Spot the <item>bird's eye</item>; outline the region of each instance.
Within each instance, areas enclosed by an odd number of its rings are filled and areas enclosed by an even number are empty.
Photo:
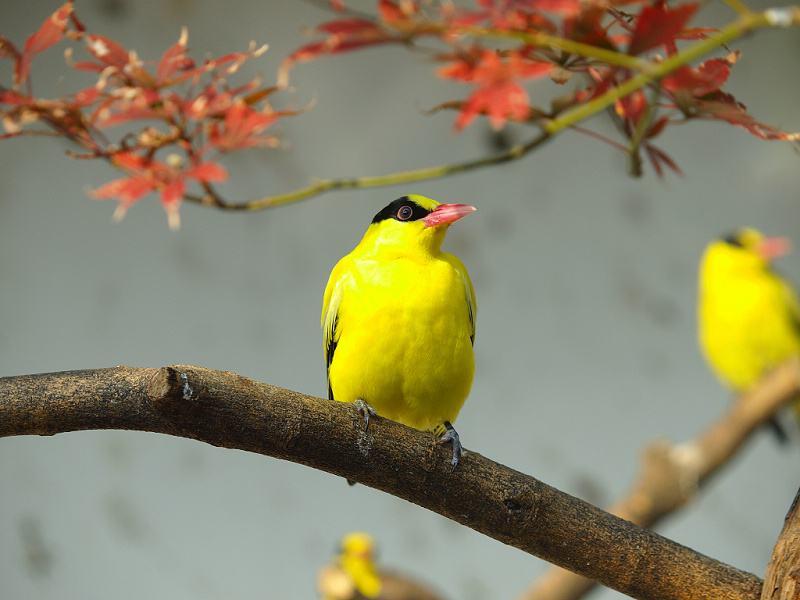
[[[413,210],[409,205],[402,205],[397,212],[397,219],[403,221],[409,220],[412,216]]]

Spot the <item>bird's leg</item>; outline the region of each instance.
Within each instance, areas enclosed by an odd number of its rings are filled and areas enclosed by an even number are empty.
[[[438,440],[438,443],[443,445],[448,443],[452,445],[452,456],[451,463],[454,469],[458,466],[463,450],[458,433],[449,421],[445,421],[434,430],[437,435],[441,434]]]
[[[361,398],[357,398],[353,403],[357,411],[364,421],[364,433],[366,434],[369,426],[370,418],[376,416],[377,414],[376,410],[365,401]]]

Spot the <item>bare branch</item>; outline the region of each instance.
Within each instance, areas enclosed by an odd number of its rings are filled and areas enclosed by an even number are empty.
[[[767,570],[760,600],[800,600],[800,488],[786,516],[784,526],[774,548]]]
[[[674,445],[665,440],[657,440],[644,449],[640,471],[631,489],[624,498],[609,508],[609,512],[643,527],[653,527],[665,517],[677,511],[696,495],[702,486],[732,460],[755,431],[787,403],[796,398],[800,387],[800,359],[792,359],[765,378],[763,382],[749,393],[740,397],[720,419],[714,422],[692,441]],[[519,600],[578,600],[591,591],[598,583],[555,567],[533,583]]]
[[[333,179],[321,179],[309,185],[289,192],[240,203],[229,203],[213,191],[202,196],[188,195],[183,198],[188,201],[225,210],[242,211],[256,211],[283,205],[314,197],[329,191],[349,189],[361,189],[411,183],[444,177],[458,173],[518,160],[551,138],[550,134],[542,133],[523,144],[515,145],[501,153],[467,161],[427,167],[411,170],[394,172],[383,175]]]
[[[647,600],[757,600],[761,589],[760,578],[719,562],[622,519],[471,451],[465,454],[457,471],[451,469],[446,449],[435,443],[433,436],[378,417],[365,436],[357,413],[349,405],[326,401],[251,380],[234,374],[190,366],[174,366],[159,369],[115,368],[0,378],[0,437],[27,434],[46,435],[86,429],[123,429],[149,431],[200,440],[217,446],[246,450],[303,464],[354,480],[417,504],[510,545],[599,581],[632,597]]]

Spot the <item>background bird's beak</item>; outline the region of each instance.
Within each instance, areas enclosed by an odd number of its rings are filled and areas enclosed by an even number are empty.
[[[769,237],[763,239],[758,246],[757,252],[767,261],[776,259],[791,253],[792,245],[790,239],[785,237]]]
[[[463,204],[441,204],[423,219],[426,227],[435,227],[452,223],[477,210],[474,206]]]

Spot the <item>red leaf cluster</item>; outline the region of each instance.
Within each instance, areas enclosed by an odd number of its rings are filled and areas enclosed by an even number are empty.
[[[136,153],[132,151],[121,151],[111,155],[110,159],[114,165],[128,173],[127,177],[116,179],[94,190],[91,195],[97,199],[117,199],[119,203],[114,218],[121,219],[129,207],[144,196],[154,192],[160,193],[161,201],[167,213],[170,227],[174,229],[179,226],[179,205],[185,193],[188,180],[192,179],[205,184],[226,181],[228,172],[220,165],[213,162],[199,163],[186,167],[177,155],[168,156],[170,164],[159,161],[150,156]]]
[[[86,152],[83,157],[104,159],[127,174],[100,187],[91,194],[100,199],[114,198],[120,203],[116,216],[122,216],[128,207],[150,193],[159,194],[172,226],[177,226],[179,205],[191,183],[199,185],[204,195],[215,194],[212,184],[223,182],[228,174],[212,155],[258,146],[276,146],[277,140],[266,132],[277,120],[297,112],[274,110],[267,100],[277,87],[263,87],[255,79],[238,86],[232,86],[228,79],[246,62],[261,55],[265,49],[252,46],[247,50],[197,62],[189,56],[187,31],[156,60],[147,61],[118,42],[103,35],[88,32],[75,16],[72,3],[68,2],[47,18],[37,32],[29,37],[21,52],[6,38],[0,37],[0,57],[14,62],[14,77],[11,87],[0,86],[0,115],[7,137],[44,132],[32,129],[37,124],[45,126],[50,133],[65,137],[79,144]],[[39,98],[31,91],[30,68],[35,56],[66,39],[79,45],[67,51],[71,67],[97,75],[96,84],[58,99]],[[85,52],[85,58],[72,61],[76,50]],[[114,127],[124,130],[114,137]]]
[[[96,198],[115,198],[119,203],[118,216],[147,194],[158,194],[174,227],[181,200],[198,187],[203,201],[222,203],[213,186],[226,178],[226,172],[217,162],[222,154],[242,149],[278,144],[270,129],[277,121],[298,112],[274,109],[270,102],[273,94],[287,83],[289,70],[297,63],[388,44],[411,47],[437,65],[438,77],[470,86],[464,97],[443,102],[439,107],[458,110],[454,125],[459,131],[484,116],[495,130],[512,123],[539,126],[628,82],[639,70],[631,71],[630,61],[648,61],[652,66],[679,51],[679,44],[713,35],[714,29],[691,25],[699,4],[652,0],[476,0],[473,4],[416,0],[376,0],[373,14],[351,11],[343,0],[330,0],[337,17],[316,27],[316,38],[289,55],[282,64],[277,86],[263,87],[255,78],[235,86],[230,80],[243,64],[259,56],[266,48],[255,48],[198,61],[189,56],[187,32],[155,59],[146,59],[113,39],[85,30],[69,1],[53,12],[19,49],[8,38],[0,36],[0,58],[13,64],[12,82],[0,86],[0,139],[29,134],[57,135],[79,144],[83,157],[104,159],[126,174],[94,191]],[[667,169],[680,172],[674,160],[654,143],[670,125],[703,118],[728,123],[764,140],[799,141],[800,136],[759,122],[724,87],[739,56],[733,53],[691,66],[684,66],[618,100],[613,108],[622,140],[615,140],[582,128],[574,128],[626,152],[637,166],[644,155],[659,175]],[[55,100],[34,95],[30,72],[37,56],[60,43],[70,43],[67,55],[72,68],[95,75],[96,83]],[[547,105],[535,99],[536,87],[548,82],[566,89]],[[582,50],[569,45],[569,41],[583,44]]]
[[[439,76],[477,85],[476,88],[463,105],[456,121],[456,129],[462,129],[467,126],[480,114],[486,114],[493,128],[500,129],[508,119],[522,121],[528,118],[531,110],[528,94],[519,82],[524,79],[544,77],[554,68],[551,63],[529,59],[519,52],[512,52],[503,57],[495,50],[483,49],[475,61],[471,58],[457,57],[447,66],[439,70]]]
[[[535,124],[584,103],[628,81],[636,73],[592,56],[578,55],[529,42],[524,35],[544,34],[655,62],[677,52],[681,41],[701,39],[715,32],[714,28],[690,26],[699,6],[697,2],[674,3],[663,0],[616,0],[610,3],[597,0],[475,0],[472,7],[446,2],[396,2],[377,0],[374,17],[353,13],[341,2],[335,3],[341,18],[322,24],[315,30],[324,37],[298,49],[284,62],[283,82],[290,67],[296,63],[388,43],[416,46],[424,40],[424,50],[436,61],[444,64],[437,69],[439,77],[473,85],[467,98],[445,101],[436,108],[457,108],[455,127],[462,130],[480,116],[485,116],[494,129],[502,128],[508,121]],[[730,57],[710,59],[696,67],[683,66],[659,83],[653,83],[615,102],[615,113],[625,140],[622,144],[589,131],[592,136],[638,154],[641,149],[659,174],[666,168],[680,172],[674,160],[652,143],[669,125],[695,118],[715,119],[739,126],[764,139],[796,140],[796,136],[757,122],[736,99],[721,90],[735,61]],[[524,81],[546,77],[558,85],[577,83],[570,92],[553,100],[549,111],[533,104]],[[442,45],[442,50],[430,50],[431,41]]]

